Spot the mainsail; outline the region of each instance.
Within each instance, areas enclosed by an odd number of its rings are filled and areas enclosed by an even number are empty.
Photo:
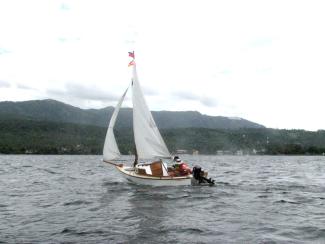
[[[128,87],[120,99],[112,115],[108,128],[104,145],[103,153],[103,157],[104,161],[107,161],[116,159],[120,157],[120,152],[117,145],[114,134],[114,127],[118,113],[122,104],[128,89]]]
[[[132,95],[133,107],[133,122],[134,138],[137,152],[140,159],[151,159],[157,157],[166,158],[170,158],[171,156],[165,143],[158,129],[146,102],[139,83],[138,80],[135,63],[133,63]]]

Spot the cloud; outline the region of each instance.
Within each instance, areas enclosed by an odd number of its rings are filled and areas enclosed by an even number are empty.
[[[225,75],[229,75],[233,74],[233,71],[229,69],[224,69],[220,71],[219,74]]]
[[[260,37],[262,38],[258,38],[250,42],[249,45],[251,47],[261,47],[268,46],[272,45],[273,39],[270,37]]]
[[[78,42],[82,39],[79,37],[62,37],[64,36],[57,38],[57,40],[61,43],[66,43],[71,42],[69,43],[74,42]]]
[[[116,101],[119,99],[120,95],[116,95],[109,92],[104,91],[101,89],[94,86],[95,87],[84,86],[79,84],[75,84],[71,83],[73,84],[66,84],[65,88],[64,90],[52,89],[48,89],[47,92],[48,95],[53,95],[59,97],[71,97],[75,99],[94,101],[103,101],[107,102]]]
[[[263,75],[267,75],[272,73],[272,67],[262,67],[264,68],[260,68],[256,69],[256,73],[259,74]]]
[[[62,3],[60,6],[60,10],[65,11],[67,11],[71,9],[70,6],[69,7],[66,3]]]
[[[208,107],[215,107],[217,104],[216,100],[214,99],[216,98],[207,97],[203,96],[200,98],[200,102],[204,105]]]
[[[1,87],[4,88],[10,87],[10,83],[6,81],[0,80],[0,89]]]
[[[146,86],[142,87],[142,88],[144,95],[150,96],[154,96],[158,94],[159,93],[155,90]]]
[[[49,89],[45,92],[50,96],[53,96],[62,97],[66,95],[66,92],[61,90],[53,89]]]
[[[174,92],[171,94],[175,97],[180,98],[186,100],[199,100],[200,98],[201,97],[191,92],[187,91],[176,91],[178,92]]]
[[[9,50],[4,48],[0,48],[0,55],[7,54],[11,52]]]
[[[19,84],[18,82],[17,87],[17,88],[25,90],[38,90],[32,87],[28,86],[27,86],[23,84]]]
[[[178,91],[172,93],[172,96],[185,100],[198,101],[203,105],[207,107],[213,107],[217,105],[216,99],[214,98],[203,95],[198,95],[188,91]]]

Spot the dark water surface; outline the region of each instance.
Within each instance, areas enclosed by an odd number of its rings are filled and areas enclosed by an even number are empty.
[[[210,176],[216,179],[217,185],[213,187],[167,187],[155,188],[135,186],[125,182],[112,166],[102,163],[100,156],[8,156],[0,155],[0,243],[56,243],[60,242],[81,243],[294,243],[325,243],[325,157],[222,156],[185,156],[191,165],[198,164],[209,170]]]

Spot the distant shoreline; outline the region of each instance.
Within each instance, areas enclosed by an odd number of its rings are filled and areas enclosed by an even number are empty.
[[[186,157],[190,156],[194,157],[199,156],[209,156],[228,157],[245,157],[250,156],[248,157],[268,156],[325,156],[325,154],[261,154],[233,155],[229,154],[225,155],[211,154],[200,154],[196,155],[190,154],[186,154],[184,155],[180,155]],[[0,153],[0,156],[29,156],[27,155],[34,156],[103,156],[100,154],[33,154],[27,153],[29,154],[24,153],[20,154],[15,153],[3,154],[5,153]],[[133,155],[122,155],[122,157],[125,156],[135,156]]]

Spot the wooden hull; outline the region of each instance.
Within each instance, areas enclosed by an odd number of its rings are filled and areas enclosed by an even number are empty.
[[[128,180],[128,181],[138,185],[159,186],[187,186],[191,185],[191,180],[192,176],[190,175],[186,176],[174,177],[168,176],[158,177],[136,174],[133,168],[134,167],[118,166],[116,165],[117,170],[121,173],[122,176]]]

